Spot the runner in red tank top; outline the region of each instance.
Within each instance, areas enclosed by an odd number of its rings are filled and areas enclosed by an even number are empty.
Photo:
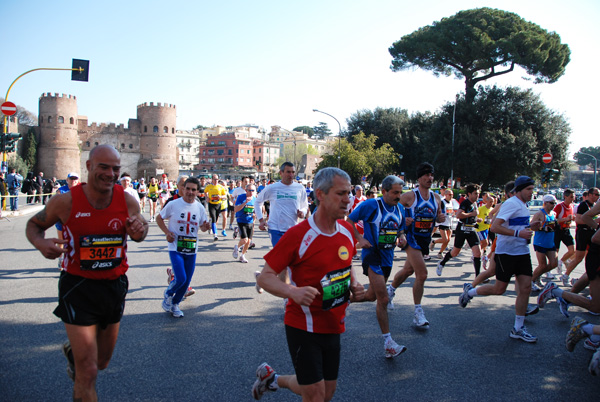
[[[116,343],[128,285],[125,273],[128,267],[126,255],[126,236],[137,242],[144,240],[148,230],[148,224],[140,213],[139,203],[129,194],[125,194],[120,186],[115,186],[120,170],[120,155],[111,145],[99,145],[90,151],[86,166],[88,173],[88,182],[72,188],[70,192],[53,196],[42,210],[28,221],[26,231],[27,239],[48,259],[55,259],[65,254],[64,268],[59,281],[59,304],[54,312],[64,323],[69,340],[63,346],[63,352],[68,361],[67,372],[74,381],[73,400],[97,400],[95,387],[97,372],[107,367]],[[64,239],[45,238],[45,231],[57,222],[62,222]]]

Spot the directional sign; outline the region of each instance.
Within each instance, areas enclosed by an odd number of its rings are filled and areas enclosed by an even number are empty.
[[[552,160],[552,154],[548,153],[545,153],[543,156],[543,162],[547,164],[551,162]]]
[[[17,108],[15,104],[11,102],[7,101],[0,106],[0,109],[3,114],[7,116],[11,116],[17,113]]]

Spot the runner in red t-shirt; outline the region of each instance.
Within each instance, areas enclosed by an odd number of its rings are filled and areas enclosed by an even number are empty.
[[[574,240],[570,232],[570,227],[574,217],[573,201],[575,200],[575,195],[573,190],[567,189],[563,192],[564,197],[564,201],[557,205],[554,210],[560,229],[555,231],[555,246],[558,255],[561,242],[567,246],[568,250],[558,262],[558,273],[562,275],[562,268],[567,264],[567,260],[575,254],[574,245]]]
[[[265,256],[266,264],[258,279],[258,284],[269,293],[288,299],[285,315],[286,336],[296,375],[279,375],[266,363],[261,364],[256,371],[257,378],[252,388],[253,397],[258,400],[266,392],[286,388],[308,400],[331,400],[336,389],[340,357],[340,334],[345,331],[345,312],[349,300],[361,300],[364,296],[364,287],[356,281],[352,268],[352,257],[355,253],[355,240],[351,226],[343,220],[349,202],[350,178],[344,171],[336,168],[325,168],[318,172],[314,179],[314,190],[318,205],[315,214],[288,230],[270,252]],[[280,281],[277,274],[288,269],[292,285]]]

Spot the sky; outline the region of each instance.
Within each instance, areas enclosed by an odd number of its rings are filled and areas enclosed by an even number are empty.
[[[70,68],[73,58],[90,60],[89,82],[73,82],[68,71],[37,71],[20,78],[11,89],[7,99],[37,114],[39,97],[46,92],[71,94],[77,97],[79,115],[87,116],[88,122],[125,124],[136,115],[136,106],[145,102],[159,102],[177,105],[177,129],[191,129],[197,126],[256,124],[269,129],[275,124],[289,130],[299,126],[315,126],[325,121],[334,134],[340,130],[334,118],[311,110],[318,109],[336,117],[344,130],[347,118],[360,110],[391,107],[406,109],[410,112],[435,112],[465,89],[463,81],[452,77],[439,77],[422,70],[391,72],[388,48],[404,35],[463,10],[481,7],[497,8],[515,13],[549,31],[556,31],[571,50],[571,60],[563,77],[553,84],[533,84],[521,70],[486,81],[484,85],[515,86],[532,89],[548,107],[565,116],[572,127],[570,155],[585,146],[600,146],[596,119],[600,81],[590,74],[600,64],[598,20],[600,16],[600,2],[596,0],[504,0],[500,1],[384,0],[328,0],[278,1],[273,0],[173,1],[36,1],[22,0],[2,3],[4,47],[0,65],[0,96],[4,97],[13,80],[26,71],[36,68]]]

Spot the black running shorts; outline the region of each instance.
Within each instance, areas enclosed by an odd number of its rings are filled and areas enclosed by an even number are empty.
[[[585,260],[585,264],[586,272],[590,281],[600,277],[600,246],[592,243],[586,256]]]
[[[247,238],[251,239],[253,236],[253,229],[254,225],[252,222],[251,224],[238,222],[238,226],[240,235],[240,238],[244,239]]]
[[[532,267],[530,254],[518,255],[499,254],[495,253],[496,271],[496,279],[500,281],[508,283],[513,275],[516,276],[523,275],[528,276],[532,276]]]
[[[563,228],[555,230],[555,235],[554,239],[557,252],[558,251],[560,247],[561,242],[567,246],[567,247],[572,246],[575,244],[572,236],[569,229],[561,229]]]
[[[309,385],[314,384],[322,380],[331,381],[337,380],[340,360],[340,353],[341,349],[340,340],[340,334],[324,334],[312,333],[285,325],[288,347],[295,370],[297,378],[298,384],[303,385]]]
[[[67,324],[84,326],[97,325],[104,329],[110,324],[114,324],[120,322],[124,311],[125,299],[128,289],[128,280],[125,274],[114,280],[93,280],[70,274],[64,271],[60,274],[59,285],[59,306],[54,310],[54,314]]]

